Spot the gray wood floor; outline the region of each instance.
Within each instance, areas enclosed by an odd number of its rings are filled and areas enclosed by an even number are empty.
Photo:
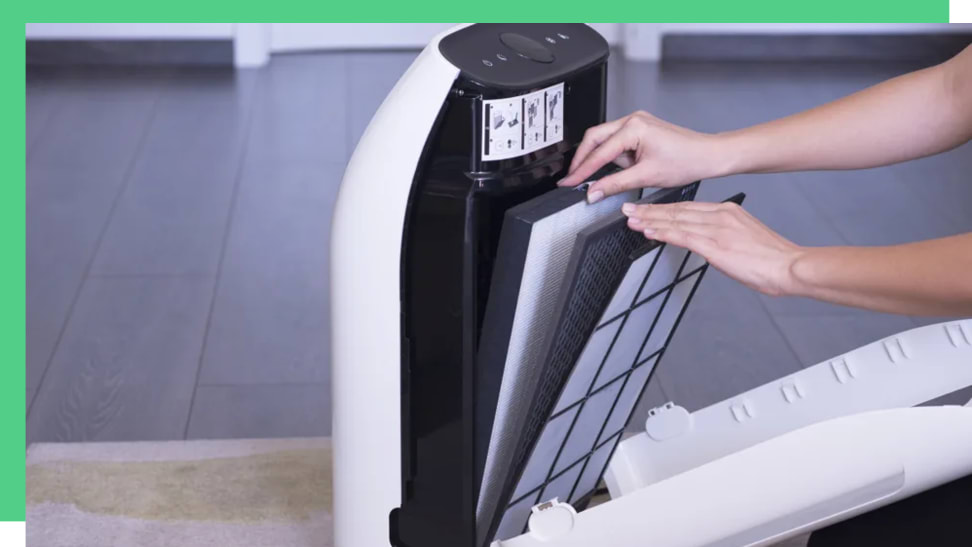
[[[293,436],[330,433],[327,247],[331,209],[344,164],[378,104],[414,57],[414,51],[280,56],[262,70],[180,69],[28,69],[27,82],[27,442]],[[886,316],[796,299],[765,299],[713,271],[705,280],[641,409],[671,399],[693,409],[881,337],[934,319]],[[972,231],[972,148],[968,145],[941,156],[891,168],[842,173],[742,176],[703,185],[702,198],[716,200],[741,189],[749,192],[747,207],[772,227],[801,244],[885,244]],[[667,65],[616,62],[611,65],[609,112],[613,118],[638,107],[696,129],[714,131],[735,128],[804,109],[914,68],[904,64],[697,64]]]

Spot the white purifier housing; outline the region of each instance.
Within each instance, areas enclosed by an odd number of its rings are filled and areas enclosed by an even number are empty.
[[[628,437],[623,431],[708,267],[704,260],[684,250],[652,242],[627,229],[619,208],[624,201],[669,202],[693,199],[698,186],[618,195],[589,206],[582,189],[556,188],[585,130],[604,121],[608,45],[595,31],[582,24],[462,25],[438,36],[416,59],[374,115],[347,168],[336,206],[332,235],[334,526],[337,547],[708,546],[766,545],[841,521],[972,475],[972,409],[953,403],[972,386],[972,321],[965,319],[917,329],[868,345],[691,414],[673,402],[652,410],[642,432]],[[606,485],[612,500],[591,504],[600,483]]]

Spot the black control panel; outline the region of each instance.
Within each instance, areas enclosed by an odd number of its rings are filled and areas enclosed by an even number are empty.
[[[467,79],[486,88],[513,90],[531,89],[559,81],[606,58],[609,53],[608,43],[595,31],[586,25],[577,23],[544,23],[530,24],[495,23],[471,25],[442,39],[439,48],[444,57],[460,69]]]
[[[499,39],[502,44],[508,47],[522,57],[529,60],[545,63],[550,63],[554,61],[555,57],[552,51],[543,44],[521,34],[513,32],[504,32],[499,35]],[[557,33],[557,38],[564,40],[569,40],[569,35],[561,33]],[[550,38],[552,43],[556,42],[556,38]]]

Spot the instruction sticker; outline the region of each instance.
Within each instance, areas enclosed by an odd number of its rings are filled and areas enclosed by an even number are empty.
[[[560,83],[544,89],[520,96],[483,101],[482,161],[491,161],[518,157],[563,140],[564,83]]]

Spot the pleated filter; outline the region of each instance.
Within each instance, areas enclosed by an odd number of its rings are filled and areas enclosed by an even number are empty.
[[[485,541],[494,516],[506,504],[501,500],[515,453],[521,441],[531,400],[541,379],[542,370],[537,364],[543,360],[549,331],[556,318],[556,306],[577,233],[585,227],[617,213],[623,203],[637,198],[635,191],[613,196],[592,205],[586,204],[584,189],[558,189],[510,209],[506,214],[495,261],[492,281],[480,339],[477,364],[476,435],[476,471],[482,479],[477,508],[477,527],[481,543]]]
[[[631,415],[705,269],[705,260],[682,249],[652,242],[627,227],[619,205],[638,198],[632,193],[612,197],[593,205],[586,204],[582,190],[556,190],[509,210],[505,218],[480,344],[476,414],[476,471],[482,482],[476,511],[479,544],[523,533],[532,506],[553,498],[582,505],[595,489]],[[641,201],[657,203],[693,199],[697,185],[653,192]]]

